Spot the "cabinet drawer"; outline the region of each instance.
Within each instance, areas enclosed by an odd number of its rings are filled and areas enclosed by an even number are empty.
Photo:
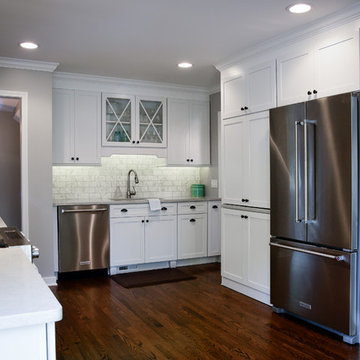
[[[162,215],[160,216],[167,215],[176,215],[177,213],[177,204],[175,203],[161,203],[161,210],[156,211],[152,211],[150,210],[150,206],[148,203],[147,206],[148,216],[157,216]]]
[[[124,204],[120,205],[111,205],[110,208],[110,217],[113,218],[120,218],[132,216],[144,216],[148,215],[149,209],[149,205],[147,204]]]
[[[178,203],[178,214],[184,214],[203,213],[207,213],[207,202],[205,201],[203,202],[190,202]]]

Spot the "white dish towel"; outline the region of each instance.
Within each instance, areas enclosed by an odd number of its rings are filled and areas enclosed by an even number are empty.
[[[150,206],[150,210],[152,211],[156,211],[161,210],[161,206],[160,199],[148,199],[149,204]]]

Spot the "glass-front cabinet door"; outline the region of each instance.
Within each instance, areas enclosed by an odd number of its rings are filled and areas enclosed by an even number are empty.
[[[115,94],[109,94],[103,93],[102,141],[102,146],[132,147],[136,146],[143,147],[166,147],[166,98],[139,97]]]
[[[166,147],[166,99],[160,98],[137,98],[137,140],[139,144],[145,146],[162,147]]]
[[[135,112],[135,97],[129,96],[109,95],[103,94],[103,111],[102,140],[102,144],[106,146],[129,146],[135,137],[135,126],[134,122]]]

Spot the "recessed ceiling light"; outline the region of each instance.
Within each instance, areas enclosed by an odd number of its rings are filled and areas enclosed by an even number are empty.
[[[309,4],[303,3],[295,3],[297,4],[289,5],[287,8],[288,11],[292,13],[299,14],[305,13],[311,10],[311,6]]]
[[[183,63],[179,63],[178,66],[180,68],[191,68],[193,65],[191,63],[185,62],[181,62]]]
[[[39,47],[38,44],[31,42],[22,42],[18,45],[21,45],[19,46],[25,49],[31,49],[29,50],[37,49]]]

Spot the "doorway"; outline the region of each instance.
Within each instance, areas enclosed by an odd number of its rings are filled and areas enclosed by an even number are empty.
[[[0,216],[8,226],[15,226],[21,230],[28,237],[28,168],[27,139],[27,93],[14,92],[4,91],[0,90]]]

